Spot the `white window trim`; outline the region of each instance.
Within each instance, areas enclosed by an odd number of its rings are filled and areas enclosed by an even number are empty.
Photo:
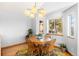
[[[73,16],[71,15],[70,14],[67,19],[68,23],[67,21],[68,25],[67,31],[67,35],[69,38],[73,38],[73,40],[75,36],[73,35],[72,37],[71,32],[71,28],[69,27],[71,27],[69,19],[69,16]],[[75,23],[74,25],[74,30],[75,28]]]

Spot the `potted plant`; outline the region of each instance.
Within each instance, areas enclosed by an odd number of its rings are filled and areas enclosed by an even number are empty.
[[[63,42],[61,45],[60,43],[60,48],[62,52],[68,51],[67,50],[67,48],[65,44]]]
[[[28,29],[28,34],[26,35],[26,39],[27,39],[32,36],[33,32],[32,33],[32,29]]]
[[[29,28],[28,33],[29,37],[32,36],[33,33],[31,28],[30,30]]]

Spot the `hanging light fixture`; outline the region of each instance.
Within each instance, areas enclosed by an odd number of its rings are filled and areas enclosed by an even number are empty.
[[[46,13],[45,9],[43,8],[37,9],[36,4],[36,2],[34,6],[31,7],[33,8],[27,9],[25,10],[24,14],[27,16],[34,18],[35,16],[44,17]]]

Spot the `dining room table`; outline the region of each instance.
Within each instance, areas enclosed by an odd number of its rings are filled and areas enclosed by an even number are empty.
[[[49,51],[52,51],[53,48],[54,48],[54,44],[56,40],[51,39],[50,37],[46,36],[43,37],[43,38],[40,39],[37,38],[37,36],[33,36],[28,39],[29,41],[30,46],[27,46],[30,47],[29,49],[31,48],[31,50],[33,50],[34,49],[35,51],[34,52],[38,51],[37,53],[39,53],[41,55],[45,53],[47,54],[49,53]],[[30,47],[30,46],[32,46]],[[34,46],[34,47],[33,46]],[[32,48],[31,47],[32,47]],[[32,51],[33,52],[33,51]]]

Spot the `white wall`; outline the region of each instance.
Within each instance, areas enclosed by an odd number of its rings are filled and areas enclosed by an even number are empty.
[[[76,18],[78,18],[77,22],[78,26],[78,29],[77,32],[78,30],[77,37],[78,35],[77,40],[78,38],[77,43],[77,54],[79,57],[79,2],[78,5],[78,17]]]
[[[30,19],[24,15],[25,6],[24,8],[25,5],[21,4],[23,5],[19,4],[12,3],[8,4],[10,3],[5,4],[7,3],[3,4],[0,4],[0,36],[1,34],[3,38],[1,42],[2,47],[6,47],[12,45],[24,42],[25,40],[25,36],[27,33],[27,31],[30,27],[31,29],[31,19]]]
[[[64,42],[65,42],[69,52],[73,55],[77,55],[77,37],[78,27],[77,23],[78,24],[77,22],[78,18],[77,20],[78,13],[77,15],[78,12],[77,7],[78,7],[76,3],[75,5],[74,5],[63,12],[63,21],[64,29],[63,27],[64,32],[63,30],[64,34],[64,38],[65,38]],[[74,31],[75,29],[74,34],[74,38],[72,40],[72,38],[67,36],[67,31],[68,33],[67,29],[68,25],[67,21],[68,23],[67,18],[69,15],[73,15],[75,18],[75,22],[74,20],[75,26]]]
[[[32,21],[32,27],[33,33],[34,35],[39,34],[39,20],[41,20],[37,17],[35,17]]]
[[[32,22],[32,26],[33,34],[36,34],[36,19],[33,19]]]

